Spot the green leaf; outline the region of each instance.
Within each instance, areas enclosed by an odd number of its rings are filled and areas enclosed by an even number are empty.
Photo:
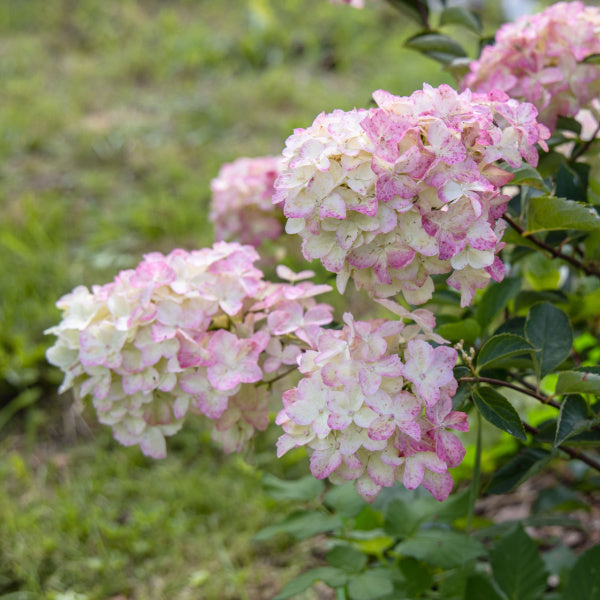
[[[304,501],[316,499],[322,491],[324,486],[323,482],[309,475],[293,481],[280,479],[270,474],[265,474],[262,478],[262,483],[268,495],[277,500],[300,500]]]
[[[384,529],[387,534],[397,538],[406,538],[416,531],[420,524],[425,518],[421,510],[421,506],[413,502],[407,502],[398,498],[396,498],[390,501],[386,509]]]
[[[438,33],[430,32],[418,34],[409,38],[405,43],[406,47],[416,50],[429,57],[443,64],[447,64],[456,58],[466,56],[466,53],[462,46],[448,36]]]
[[[484,331],[490,325],[498,315],[507,305],[510,300],[516,296],[520,289],[521,285],[520,279],[516,278],[508,278],[498,283],[496,282],[489,285],[482,296],[476,309],[475,317]]]
[[[317,581],[323,581],[332,588],[340,587],[346,584],[347,580],[347,575],[341,570],[331,567],[319,567],[308,571],[298,576],[286,584],[280,593],[275,596],[272,600],[285,600],[299,594],[309,588]]]
[[[480,20],[476,14],[462,7],[455,6],[446,8],[442,11],[440,19],[440,26],[449,25],[460,25],[465,27],[478,34],[481,33],[482,26]]]
[[[438,327],[437,332],[448,341],[453,342],[464,341],[465,345],[469,346],[474,344],[476,339],[480,335],[481,329],[477,321],[472,318],[467,318],[455,322],[442,324]]]
[[[390,3],[406,15],[423,25],[423,27],[428,28],[428,21],[429,9],[426,0],[389,0]]]
[[[477,369],[478,371],[508,357],[529,352],[535,349],[527,340],[520,336],[508,333],[493,336],[487,340],[477,356]]]
[[[527,439],[521,420],[517,412],[504,396],[492,388],[488,387],[478,387],[474,394],[474,401],[477,408],[483,417],[493,425],[515,437],[524,441],[528,440]]]
[[[527,340],[537,349],[534,356],[536,362],[538,378],[542,378],[563,362],[569,355],[573,341],[573,335],[567,315],[548,301],[534,305],[530,310],[526,318],[525,332]]]
[[[365,507],[366,503],[357,493],[354,483],[349,483],[331,488],[326,494],[324,498],[324,504],[343,517],[352,518],[359,514]]]
[[[575,370],[570,371],[564,371],[559,374],[556,389],[556,394],[564,394],[575,393],[600,395],[600,373]]]
[[[554,445],[556,447],[560,446],[564,441],[577,434],[590,428],[592,423],[588,418],[589,412],[587,403],[583,397],[579,395],[570,395],[565,398],[561,404],[557,425],[556,434]]]
[[[557,120],[556,127],[557,130],[567,130],[573,132],[579,136],[581,134],[582,128],[581,123],[572,117],[559,116]]]
[[[390,569],[385,569],[373,569],[350,578],[347,589],[350,600],[375,600],[393,592],[392,574]]]
[[[522,483],[542,470],[550,461],[555,456],[555,452],[551,452],[538,448],[527,448],[522,452],[513,458],[507,463],[495,471],[485,491],[491,494],[505,494],[519,486]]]
[[[434,582],[432,572],[432,567],[411,557],[406,557],[398,560],[398,566],[405,580],[402,584],[402,591],[409,596],[418,596],[432,587]]]
[[[600,596],[600,545],[596,545],[588,550],[580,556],[571,571],[566,585],[563,591],[562,600],[597,600]]]
[[[514,174],[514,178],[510,181],[510,185],[525,185],[537,189],[546,193],[550,193],[550,190],[547,186],[541,174],[537,170],[526,163],[524,163],[521,167],[517,168],[512,167],[509,165],[503,165],[503,169]]]
[[[546,196],[529,197],[527,208],[527,228],[525,235],[533,234],[541,231],[562,230],[567,230],[571,229],[583,231],[595,231],[600,230],[600,217],[594,208],[586,204],[562,198]]]
[[[314,511],[300,511],[291,514],[279,523],[268,526],[257,533],[254,537],[254,541],[260,542],[265,541],[281,533],[285,533],[298,540],[306,539],[320,533],[324,533],[338,529],[342,524],[341,519],[337,516],[328,515]]]
[[[590,54],[582,61],[583,63],[600,64],[600,54]]]
[[[499,541],[490,552],[490,562],[495,580],[506,595],[509,600],[539,600],[546,587],[546,579],[547,575],[544,563],[539,554],[536,544],[519,525],[517,528]]]
[[[394,551],[404,556],[410,556],[436,566],[446,569],[459,567],[469,561],[486,555],[487,551],[480,542],[462,533],[452,530],[432,529],[422,529],[413,536],[397,545]]]
[[[489,576],[478,573],[470,577],[467,581],[464,597],[470,600],[503,600],[502,597],[495,588]]]
[[[361,571],[366,566],[367,558],[362,552],[350,546],[344,545],[336,545],[327,552],[327,560],[331,566],[341,569],[346,572],[351,573],[356,573]]]
[[[590,166],[583,163],[574,163],[569,166],[563,162],[559,168],[556,177],[556,187],[555,192],[556,196],[583,202],[587,202],[587,192]]]

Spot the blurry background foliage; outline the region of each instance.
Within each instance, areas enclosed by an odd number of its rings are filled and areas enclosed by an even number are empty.
[[[213,243],[212,227],[207,218],[209,184],[222,164],[238,157],[279,154],[294,127],[307,127],[319,112],[369,106],[371,91],[380,88],[407,95],[427,81],[434,85],[452,80],[434,64],[401,46],[413,26],[396,19],[384,3],[364,11],[332,6],[325,0],[1,0],[0,5],[0,206],[0,452],[0,599],[24,600],[183,599],[269,598],[313,560],[302,547],[275,540],[257,547],[250,537],[278,515],[283,516],[290,504],[272,501],[259,487],[260,468],[285,476],[303,475],[307,466],[301,454],[276,462],[273,435],[260,443],[249,468],[240,457],[224,457],[212,447],[200,424],[192,425],[169,444],[169,458],[159,463],[143,458],[138,449],[120,448],[103,428],[89,429],[69,408],[72,398],[55,396],[62,375],[45,364],[44,351],[53,340],[42,332],[61,318],[54,302],[77,285],[109,282],[120,269],[135,266],[146,251],[199,248]]]

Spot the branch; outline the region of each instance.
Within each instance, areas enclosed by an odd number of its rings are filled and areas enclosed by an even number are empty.
[[[600,463],[595,460],[587,455],[582,453],[579,449],[575,449],[561,445],[557,448],[569,456],[574,459],[578,459],[597,471],[600,472]],[[533,435],[537,435],[540,433],[539,429],[530,425],[523,421],[523,426],[529,433]]]
[[[550,253],[552,257],[561,259],[569,263],[573,266],[583,271],[588,275],[593,276],[600,277],[600,270],[591,267],[571,256],[567,255],[534,236],[525,235],[525,230],[517,223],[505,212],[502,217],[518,234],[527,239],[542,249]]]
[[[553,400],[551,398],[540,393],[531,388],[518,386],[514,384],[502,381],[497,379],[486,377],[463,377],[459,379],[459,383],[462,382],[479,383],[481,382],[508,388],[534,398],[543,404],[548,405],[560,410],[561,405]]]

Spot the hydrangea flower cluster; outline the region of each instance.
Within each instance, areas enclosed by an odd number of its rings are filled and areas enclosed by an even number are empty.
[[[451,399],[458,386],[452,372],[457,358],[457,351],[444,345],[433,346],[429,342],[445,342],[431,330],[435,323],[431,312],[420,309],[412,314],[390,300],[382,300],[395,312],[414,321],[411,325],[388,320],[355,321],[349,312],[344,315],[345,325],[342,330],[323,329],[317,338],[315,348],[302,354],[299,361],[299,369],[304,376],[297,386],[283,394],[284,407],[275,420],[286,432],[278,439],[278,457],[297,446],[306,446],[311,450],[310,469],[315,478],[328,478],[334,483],[353,481],[358,492],[365,500],[372,501],[383,488],[401,481],[408,490],[423,485],[439,501],[449,496],[453,481],[447,469],[461,463],[465,451],[459,440],[449,429],[468,431],[467,414],[453,411]]]
[[[451,273],[446,283],[461,291],[461,305],[469,305],[476,290],[485,287],[491,279],[501,281],[505,270],[497,254],[504,244],[500,241],[506,224],[500,219],[509,198],[499,191],[513,176],[496,164],[501,161],[518,168],[524,159],[535,167],[539,158],[535,143],[547,150],[548,129],[536,121],[537,111],[533,105],[515,101],[499,90],[486,94],[458,93],[445,84],[436,89],[426,84],[409,97],[398,97],[380,89],[373,96],[379,108],[320,114],[308,129],[297,129],[287,140],[281,174],[275,184],[274,202],[283,202],[287,233],[297,233],[303,238],[302,251],[307,260],[320,259],[326,269],[337,274],[337,289],[343,293],[349,278],[378,297],[388,297],[401,292],[410,304],[422,304],[431,298],[433,288],[432,274]]]
[[[280,236],[283,231],[283,220],[281,208],[273,205],[272,198],[274,191],[273,185],[278,175],[278,165],[280,157],[265,156],[256,158],[241,158],[222,166],[217,177],[211,181],[212,198],[209,218],[214,223],[216,240],[221,241],[236,241],[258,247],[264,239],[274,239]]]
[[[470,64],[470,71],[461,82],[461,88],[481,92],[486,92],[496,89],[502,90],[514,98],[532,103],[537,107],[541,121],[553,130],[558,116],[574,116],[594,98],[600,94],[600,65],[581,62],[589,56],[600,53],[600,8],[577,2],[561,2],[550,6],[538,15],[520,17],[515,22],[503,25],[496,34],[495,44],[484,48],[480,58]]]
[[[48,360],[66,373],[60,392],[73,388],[78,397],[91,396],[100,422],[110,426],[116,439],[124,445],[139,444],[145,454],[158,458],[166,455],[165,437],[179,431],[188,412],[202,414],[215,421],[215,437],[222,442],[226,451],[239,450],[255,429],[264,430],[268,423],[267,391],[251,385],[262,381],[265,373],[276,373],[287,365],[294,365],[303,345],[311,345],[321,326],[331,321],[331,306],[316,303],[314,296],[332,288],[303,281],[311,272],[296,275],[281,266],[278,273],[293,283],[268,283],[253,264],[259,257],[253,247],[219,241],[211,248],[189,252],[179,249],[166,256],[159,253],[148,254],[135,270],[122,271],[111,283],[89,289],[81,285],[59,300],[57,306],[64,312],[61,324],[46,331],[58,337],[47,353]]]

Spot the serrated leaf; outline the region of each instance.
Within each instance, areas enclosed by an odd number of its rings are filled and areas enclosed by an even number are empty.
[[[578,395],[569,395],[562,401],[558,419],[554,446],[558,447],[566,440],[579,433],[590,428],[592,423],[588,418],[588,404],[582,396]]]
[[[339,568],[348,573],[358,573],[366,566],[367,558],[362,552],[350,546],[344,545],[336,545],[328,551],[326,556],[329,564],[333,567]]]
[[[317,498],[323,490],[324,485],[322,481],[314,478],[313,476],[308,475],[297,480],[283,480],[269,474],[265,474],[262,478],[262,483],[268,495],[277,500],[311,500]]]
[[[440,26],[449,25],[460,25],[465,27],[476,33],[480,34],[482,27],[481,22],[477,15],[467,9],[462,7],[455,6],[446,8],[442,11],[440,18]]]
[[[572,330],[567,315],[548,301],[533,306],[528,313],[525,326],[525,334],[528,341],[537,349],[534,354],[538,376],[541,379],[559,365],[568,357],[572,347],[573,339]]]
[[[590,205],[562,198],[546,196],[529,197],[527,208],[527,228],[524,235],[529,235],[542,231],[563,230],[596,231],[600,230],[600,217],[595,209]]]
[[[524,441],[528,440],[527,439],[521,420],[517,412],[507,399],[494,389],[489,387],[478,387],[473,395],[475,404],[482,416],[489,422],[496,427]]]
[[[525,163],[520,167],[514,168],[509,165],[504,165],[503,168],[507,171],[511,172],[514,176],[509,185],[525,185],[537,189],[546,193],[550,193],[550,190],[547,186],[541,174],[537,170],[526,163]]]
[[[507,305],[510,300],[516,296],[520,289],[521,285],[520,279],[516,278],[508,278],[500,282],[495,282],[489,285],[482,296],[476,308],[475,317],[483,331],[491,324],[498,315]]]
[[[600,596],[600,545],[596,545],[588,550],[578,558],[570,573],[570,575],[563,591],[562,600],[597,600]]]
[[[465,345],[469,346],[474,344],[475,341],[480,334],[481,329],[477,321],[472,318],[467,318],[456,322],[443,324],[438,327],[437,331],[442,337],[451,342],[456,342],[463,340]]]
[[[592,372],[588,372],[575,370],[564,371],[559,374],[556,389],[556,394],[564,394],[575,393],[600,395],[600,374]]]
[[[347,575],[341,570],[331,567],[319,567],[303,573],[286,584],[280,593],[275,596],[272,600],[285,600],[301,593],[313,585],[316,581],[323,581],[333,588],[344,586],[347,580]]]
[[[505,494],[514,489],[531,477],[539,472],[548,464],[555,454],[539,448],[527,448],[522,452],[513,458],[507,463],[495,471],[485,491],[491,494]]]
[[[254,537],[254,541],[260,542],[265,541],[281,533],[285,533],[298,540],[306,539],[320,533],[324,533],[338,529],[342,524],[341,520],[338,516],[328,515],[314,511],[300,511],[291,514],[279,523],[268,526],[257,533]]]
[[[375,600],[393,592],[392,573],[390,569],[373,569],[350,578],[347,589],[350,600]]]
[[[424,529],[419,531],[413,536],[397,545],[394,550],[401,555],[412,557],[445,569],[455,568],[487,554],[485,547],[478,541],[462,533],[453,530],[431,529]]]
[[[508,357],[525,353],[536,349],[526,340],[520,336],[508,333],[504,333],[492,337],[486,341],[477,356],[477,369],[478,371]]]
[[[443,34],[432,32],[428,32],[418,34],[409,38],[405,43],[406,47],[416,50],[429,57],[443,64],[447,64],[456,58],[466,56],[465,49],[453,39]]]
[[[546,587],[546,579],[547,575],[544,563],[539,554],[536,544],[519,525],[515,530],[497,542],[490,552],[490,562],[495,580],[509,600],[539,600]]]

